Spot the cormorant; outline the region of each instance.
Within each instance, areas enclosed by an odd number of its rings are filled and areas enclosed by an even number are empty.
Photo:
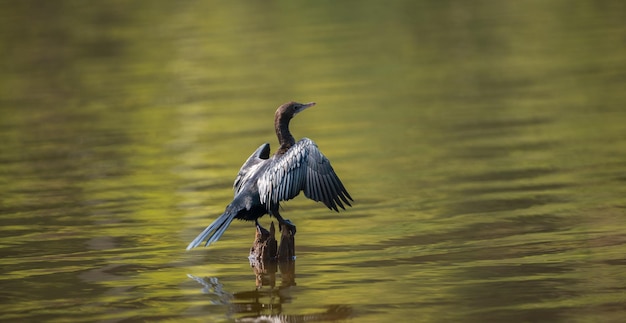
[[[205,247],[218,240],[235,218],[248,221],[254,221],[259,226],[258,219],[264,215],[269,214],[277,219],[280,224],[286,224],[295,234],[295,226],[288,220],[283,219],[279,212],[280,202],[292,199],[302,191],[306,197],[315,201],[322,201],[328,208],[338,212],[338,207],[345,209],[344,204],[350,206],[351,197],[334,171],[329,161],[319,150],[316,144],[310,139],[304,138],[296,143],[289,129],[289,122],[295,115],[308,108],[314,106],[314,102],[303,104],[295,102],[287,102],[276,109],[274,125],[280,146],[276,153],[270,157],[270,148],[269,143],[262,144],[247,160],[242,166],[234,182],[234,199],[226,208],[224,212],[187,246],[187,250],[197,247],[206,239]]]

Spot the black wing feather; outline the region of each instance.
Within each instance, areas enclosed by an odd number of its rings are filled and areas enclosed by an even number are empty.
[[[270,147],[269,143],[265,143],[258,147],[252,155],[250,155],[246,162],[242,165],[234,182],[233,187],[236,195],[241,189],[257,168],[256,166],[262,162],[266,161],[269,157]]]
[[[305,196],[315,201],[321,201],[330,209],[338,211],[338,207],[345,209],[344,203],[349,206],[352,199],[336,174],[329,161],[319,150],[316,144],[308,138],[303,138],[283,154],[274,156],[270,167],[258,181],[259,190],[261,201],[268,209],[281,201],[292,199],[298,195],[300,191],[304,191]]]

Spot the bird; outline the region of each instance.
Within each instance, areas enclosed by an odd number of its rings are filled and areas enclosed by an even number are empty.
[[[351,205],[352,198],[335,172],[328,158],[323,155],[314,141],[306,137],[296,142],[289,128],[290,121],[299,113],[311,107],[315,106],[315,102],[299,103],[291,101],[280,105],[275,112],[274,123],[277,138],[280,145],[274,154],[270,157],[270,143],[265,143],[258,147],[242,165],[233,184],[234,198],[226,207],[224,212],[208,226],[187,246],[187,251],[201,245],[206,239],[205,248],[219,239],[234,219],[254,221],[257,228],[260,227],[258,219],[266,214],[277,219],[279,226],[284,225],[295,235],[296,227],[292,222],[282,217],[279,211],[280,203],[294,198],[303,192],[306,197],[317,202],[321,202],[328,208],[337,212]]]

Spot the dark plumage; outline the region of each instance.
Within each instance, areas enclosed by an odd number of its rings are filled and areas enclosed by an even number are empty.
[[[296,143],[289,130],[289,122],[298,113],[316,104],[314,103],[303,104],[294,102],[282,104],[276,111],[275,118],[275,128],[280,146],[274,155],[270,157],[270,147],[268,143],[261,145],[247,160],[242,166],[234,182],[234,199],[226,208],[225,212],[212,223],[188,245],[187,250],[198,246],[206,239],[205,247],[218,240],[234,219],[238,219],[257,222],[258,218],[266,214],[273,216],[282,224],[286,224],[295,232],[295,226],[288,221],[282,218],[279,212],[280,202],[294,198],[302,191],[310,199],[323,202],[328,208],[336,211],[340,208],[345,209],[344,204],[350,206],[351,197],[334,171],[329,161],[319,150],[316,144],[308,138],[304,138]]]

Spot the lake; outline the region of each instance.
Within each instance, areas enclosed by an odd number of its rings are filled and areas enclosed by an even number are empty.
[[[623,322],[626,312],[626,4],[618,1],[389,1],[296,2],[158,1],[142,2],[0,1],[0,277],[1,321],[92,322],[164,321],[205,322],[255,321],[434,322]],[[294,275],[277,273],[275,285],[257,288],[247,256],[255,236],[253,223],[235,221],[220,240],[209,247],[184,251],[188,243],[221,213],[233,197],[232,184],[240,166],[259,145],[269,141],[274,152],[278,146],[272,123],[275,108],[288,101],[318,102],[290,123],[295,138],[311,137],[328,158],[355,201],[352,207],[338,214],[302,196],[285,203],[280,213],[298,226]],[[261,218],[265,226],[275,219]]]

